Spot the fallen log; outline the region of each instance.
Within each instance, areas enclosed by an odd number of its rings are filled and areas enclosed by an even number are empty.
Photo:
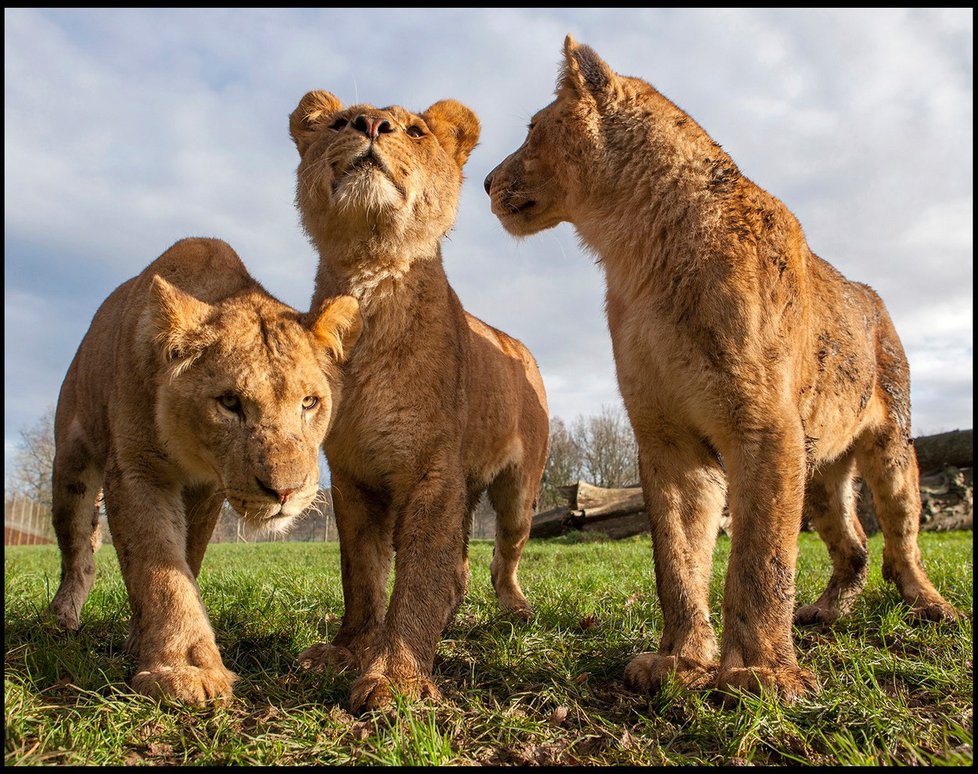
[[[921,473],[921,530],[971,529],[973,493],[972,479],[973,430],[954,431],[914,439]],[[641,486],[602,488],[584,481],[579,481],[559,489],[567,504],[533,516],[530,537],[553,537],[574,530],[602,532],[615,539],[650,532]],[[868,535],[878,531],[872,498],[861,482],[857,486],[859,519]],[[732,534],[729,511],[724,507],[719,529],[728,535]]]
[[[572,510],[567,506],[559,506],[545,512],[539,513],[533,516],[530,537],[539,538],[558,536],[564,534],[567,530],[576,527],[570,515]]]
[[[641,487],[637,486],[622,488],[602,488],[584,481],[578,481],[577,483],[566,487],[561,487],[560,491],[567,497],[570,509],[581,511],[585,520],[607,514],[617,514],[623,511],[636,511],[644,509],[644,499]]]
[[[921,476],[939,473],[949,466],[956,468],[973,468],[973,429],[957,430],[915,438],[914,444]]]

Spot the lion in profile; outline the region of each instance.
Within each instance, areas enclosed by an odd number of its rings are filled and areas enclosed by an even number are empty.
[[[437,644],[468,587],[467,543],[473,510],[485,490],[498,516],[491,577],[502,610],[526,617],[531,611],[516,574],[530,528],[549,443],[549,419],[542,379],[533,357],[522,343],[465,312],[445,273],[439,240],[454,226],[464,165],[480,134],[476,114],[455,100],[442,100],[418,114],[397,106],[378,108],[364,103],[346,107],[328,91],[307,92],[290,116],[290,131],[300,156],[296,200],[303,225],[320,257],[313,303],[343,293],[359,299],[364,322],[358,347],[344,366],[344,405],[324,446],[329,465],[341,554],[345,615],[331,644],[315,644],[298,656],[306,667],[351,666],[361,672],[350,693],[354,711],[390,703],[395,691],[412,698],[440,695],[431,677]],[[392,560],[396,560],[393,587],[388,605],[387,587]]]
[[[818,689],[814,675],[798,666],[792,643],[791,624],[829,623],[848,610],[866,582],[867,541],[856,515],[853,485],[857,469],[871,487],[884,538],[883,569],[917,617],[942,621],[958,615],[927,578],[917,543],[920,508],[917,465],[911,437],[909,371],[903,348],[881,298],[867,285],[849,281],[810,250],[800,225],[783,203],[743,176],[733,161],[696,122],[645,81],[617,74],[591,49],[568,36],[555,100],[533,116],[524,144],[499,164],[484,180],[493,211],[511,234],[524,237],[564,222],[572,223],[584,245],[599,257],[606,279],[606,309],[620,389],[639,447],[641,480],[652,533],[656,584],[665,622],[658,653],[639,654],[626,667],[626,679],[639,690],[656,691],[671,673],[686,686],[713,684],[721,689],[771,690],[789,699]],[[833,573],[820,599],[793,612],[797,539],[806,506],[831,555]],[[719,652],[711,623],[708,593],[717,523],[727,497],[734,529],[722,605],[723,629]]]
[[[93,533],[97,530],[92,505],[101,485],[110,528],[132,610],[128,648],[139,660],[133,687],[137,692],[196,703],[231,695],[235,675],[224,667],[195,579],[225,498],[249,525],[279,531],[311,505],[318,492],[318,451],[332,419],[342,385],[338,366],[358,337],[360,322],[357,300],[346,296],[324,301],[315,312],[304,316],[270,296],[249,274],[236,253],[221,240],[193,238],[177,242],[139,274],[116,289],[99,308],[66,374],[56,408],[53,480],[53,520],[61,555],[61,584],[49,608],[62,628],[78,630],[81,610],[94,581]]]

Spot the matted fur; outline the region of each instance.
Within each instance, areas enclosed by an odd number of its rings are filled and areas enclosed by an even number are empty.
[[[224,667],[195,580],[225,497],[252,528],[281,530],[312,503],[318,491],[318,451],[330,423],[341,386],[337,364],[358,336],[360,321],[357,300],[347,296],[321,303],[318,314],[302,315],[271,297],[249,274],[233,249],[218,239],[182,239],[136,276],[116,289],[99,308],[67,372],[56,409],[52,515],[62,557],[61,584],[49,608],[63,628],[78,629],[81,609],[94,581],[93,534],[98,525],[93,505],[101,485],[109,524],[132,609],[129,648],[139,659],[133,686],[138,692],[196,702],[230,696],[235,675]]]
[[[439,695],[431,676],[437,642],[463,596],[468,582],[466,547],[473,509],[485,489],[497,513],[497,534],[490,574],[502,609],[526,616],[531,611],[517,580],[517,567],[529,530],[549,443],[548,414],[542,381],[533,357],[521,343],[466,313],[448,282],[441,260],[440,240],[454,225],[464,164],[479,135],[479,123],[472,111],[454,100],[441,100],[419,115],[399,107],[343,106],[333,94],[316,90],[305,95],[291,116],[290,130],[300,155],[296,198],[304,226],[320,256],[314,301],[343,292],[360,299],[365,333],[345,368],[344,403],[325,448],[332,476],[335,511],[340,538],[345,609],[342,624],[331,644],[314,645],[298,657],[306,667],[349,664],[362,671],[350,694],[354,710],[376,707],[391,701],[393,688],[410,697]],[[389,606],[386,591],[391,562],[396,551],[395,576]]]
[[[492,171],[485,181],[494,212],[512,235],[527,236],[565,221],[573,224],[583,244],[598,256],[606,278],[606,308],[620,389],[639,445],[641,478],[652,531],[657,588],[665,619],[659,652],[637,655],[626,668],[628,682],[643,690],[656,691],[671,672],[684,684],[774,690],[789,699],[815,689],[817,680],[797,664],[791,639],[797,538],[805,504],[829,550],[834,570],[822,597],[794,612],[796,623],[830,622],[848,610],[866,582],[867,542],[854,509],[853,480],[857,467],[872,489],[885,540],[883,570],[918,617],[941,620],[957,615],[926,577],[916,540],[920,508],[917,466],[910,433],[909,372],[902,346],[879,296],[867,285],[848,281],[809,249],[800,226],[784,204],[743,176],[729,156],[690,117],[643,80],[617,75],[593,50],[567,37],[556,99],[533,117],[525,143]],[[726,497],[733,520],[733,537],[723,600],[723,633],[719,656],[710,617],[708,591],[717,524]]]

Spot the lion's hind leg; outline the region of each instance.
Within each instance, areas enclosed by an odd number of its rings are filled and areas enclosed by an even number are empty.
[[[850,452],[816,473],[808,483],[805,496],[805,508],[816,530],[826,545],[833,565],[833,571],[826,588],[815,603],[800,607],[795,613],[794,621],[798,626],[832,622],[850,609],[866,583],[868,560],[865,534],[857,517],[854,487],[855,457]]]
[[[489,500],[497,514],[496,536],[490,571],[493,584],[501,610],[529,620],[533,613],[532,609],[521,588],[517,575],[520,559],[529,536],[537,494],[538,481],[534,482],[523,467],[511,466],[502,470],[488,487]]]
[[[70,434],[57,444],[52,481],[53,524],[61,554],[61,576],[59,588],[48,608],[62,628],[74,631],[80,627],[80,611],[93,585],[95,576],[94,539],[98,526],[98,514],[96,506],[103,469],[78,434]]]
[[[874,431],[867,431],[857,442],[857,456],[859,468],[872,492],[877,517],[884,537],[883,577],[893,582],[916,617],[937,621],[955,620],[961,614],[939,594],[926,574],[917,541],[921,508],[918,465],[910,438],[892,423]]]

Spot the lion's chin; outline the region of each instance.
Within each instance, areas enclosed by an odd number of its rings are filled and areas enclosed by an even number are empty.
[[[375,214],[398,209],[404,206],[405,202],[404,192],[400,190],[386,174],[377,167],[369,166],[357,168],[334,182],[333,192],[333,201],[338,208],[348,213],[354,212],[371,213]]]
[[[291,508],[284,510],[280,504],[257,505],[229,499],[229,503],[238,515],[247,534],[255,535],[272,534],[281,534],[288,531],[293,524],[295,519],[304,509],[295,509]]]
[[[502,212],[494,212],[505,230],[514,237],[526,237],[556,226],[562,221],[557,218],[547,216],[541,217],[527,210],[514,212],[510,211]]]

